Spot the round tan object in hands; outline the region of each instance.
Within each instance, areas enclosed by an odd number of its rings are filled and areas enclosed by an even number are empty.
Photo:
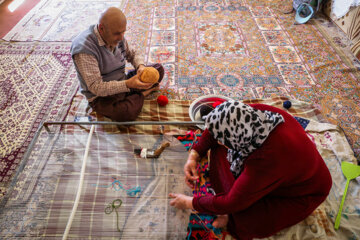
[[[160,76],[158,71],[153,67],[146,67],[142,70],[144,71],[141,73],[140,79],[142,82],[151,83],[156,83],[159,79]]]

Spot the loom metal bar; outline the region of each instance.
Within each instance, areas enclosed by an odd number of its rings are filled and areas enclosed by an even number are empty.
[[[97,121],[82,122],[68,121],[70,122],[62,121],[51,121],[47,122],[43,122],[45,126],[50,125],[198,125],[202,125],[205,123],[202,121],[139,121],[121,122],[117,122]]]
[[[204,125],[204,121],[134,121],[122,122],[102,121],[88,121],[84,122],[72,121],[51,121],[47,122],[44,122],[44,126],[46,130],[50,133],[51,132],[48,126],[51,125]]]
[[[49,134],[51,132],[48,126],[49,125],[44,125],[44,127]]]

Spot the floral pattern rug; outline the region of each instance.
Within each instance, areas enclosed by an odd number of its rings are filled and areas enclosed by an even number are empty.
[[[94,0],[90,1],[50,0],[42,0],[4,37],[4,40],[11,41],[60,41],[69,42],[81,31],[86,29],[90,25],[96,23],[101,12],[105,9],[112,6],[118,7],[121,5],[121,1],[116,1],[112,0],[104,1]]]
[[[11,43],[0,41],[0,81],[1,85],[0,92],[0,127],[1,131],[0,136],[0,200],[6,191],[8,185],[35,134],[37,129],[42,121],[46,120],[50,120],[54,121],[61,120],[65,117],[70,106],[72,98],[76,92],[77,88],[76,76],[69,51],[69,43],[48,43],[45,45],[37,43],[24,42]]]

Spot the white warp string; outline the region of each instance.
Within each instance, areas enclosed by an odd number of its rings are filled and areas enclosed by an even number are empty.
[[[85,171],[86,163],[88,156],[91,139],[95,128],[95,125],[92,125],[91,128],[87,141],[87,143],[84,155],[83,160],[80,177],[76,198],[72,209],[71,214],[69,218],[63,235],[63,240],[66,240],[70,230],[74,216],[76,212],[78,205],[81,193],[82,185],[83,187],[84,175]]]

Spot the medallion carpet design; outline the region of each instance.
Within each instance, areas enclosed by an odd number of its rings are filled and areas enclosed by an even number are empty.
[[[0,126],[1,130],[0,153],[0,194],[2,195],[7,184],[13,174],[33,137],[40,123],[45,120],[60,120],[64,118],[71,103],[72,96],[75,94],[77,87],[76,76],[69,51],[69,43],[49,43],[45,44],[25,42],[26,43],[16,43],[0,42],[0,77],[1,81],[0,96],[0,117],[1,121]]]
[[[129,18],[130,31],[126,34],[128,38],[144,55],[147,63],[161,62],[166,67],[166,75],[163,81],[163,92],[177,99],[193,99],[206,94],[219,94],[238,99],[248,99],[267,98],[275,96],[285,96],[313,103],[326,114],[327,120],[342,127],[346,132],[347,136],[357,156],[360,152],[360,117],[357,113],[360,109],[359,88],[360,62],[350,54],[349,45],[339,32],[334,31],[336,26],[320,16],[306,25],[294,25],[294,14],[283,14],[277,5],[253,1],[189,1],[181,0],[164,3],[160,1],[143,2],[141,16],[147,16],[141,19],[135,13],[141,7],[136,3],[126,4],[124,10]],[[145,38],[138,38],[138,32],[144,33]]]

